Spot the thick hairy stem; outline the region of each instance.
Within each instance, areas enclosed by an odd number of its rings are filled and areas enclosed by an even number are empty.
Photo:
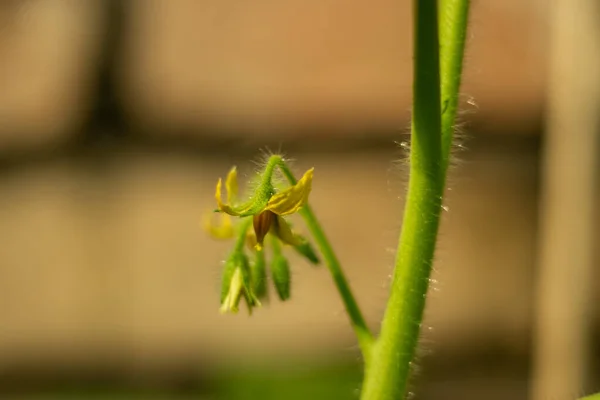
[[[439,18],[437,0],[414,0],[414,59],[413,110],[410,178],[403,224],[399,242],[391,292],[382,324],[381,336],[373,345],[371,359],[366,372],[362,395],[363,400],[401,399],[406,395],[409,376],[416,351],[429,283],[437,236],[440,212],[453,137],[454,126],[458,105],[469,5],[469,0],[439,0]]]
[[[463,57],[466,39],[467,25],[470,4],[470,0],[439,0],[439,24],[440,66],[442,123],[442,165],[444,176],[448,166],[454,133],[455,121],[459,104],[459,91],[461,82],[463,63]]]

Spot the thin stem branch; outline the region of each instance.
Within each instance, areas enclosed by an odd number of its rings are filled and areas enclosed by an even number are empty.
[[[281,256],[283,252],[281,243],[279,239],[272,235],[269,235],[271,240],[270,241],[274,257],[275,256]]]
[[[246,243],[247,233],[252,223],[253,217],[244,217],[239,225],[239,229],[238,236],[235,243],[234,248],[234,252],[242,252],[244,247]]]
[[[358,340],[365,362],[368,362],[372,343],[373,343],[373,337],[366,323],[349,285],[334,251],[310,206],[307,204],[301,209],[300,213],[319,248],[325,262],[333,278],[335,284],[340,294],[345,307]],[[292,186],[298,182],[291,170],[284,160],[280,158],[279,167],[283,174]]]

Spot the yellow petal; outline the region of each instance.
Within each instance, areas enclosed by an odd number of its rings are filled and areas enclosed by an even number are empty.
[[[222,202],[222,198],[221,194],[222,188],[222,180],[223,179],[219,178],[216,188],[215,198],[217,202],[218,208],[219,210],[228,214],[236,216],[240,214],[239,213],[235,212],[229,204],[226,204]]]
[[[237,171],[236,166],[232,167],[227,176],[225,184],[226,192],[226,199],[228,204],[232,203],[236,200],[238,193],[238,188]]]
[[[272,229],[278,238],[283,242],[290,245],[295,246],[302,244],[302,240],[300,238],[293,234],[292,230],[283,217],[279,216],[278,215],[272,227]]]
[[[215,222],[215,213],[211,213],[204,216],[203,223],[205,231],[209,233],[213,238],[218,239],[230,239],[234,237],[234,232],[232,220],[230,216],[226,214],[218,214],[216,217],[219,222],[217,223]]]
[[[287,189],[272,196],[269,200],[265,209],[270,210],[276,214],[281,215],[288,215],[296,212],[308,202],[308,197],[311,190],[314,168],[310,168],[295,185]]]

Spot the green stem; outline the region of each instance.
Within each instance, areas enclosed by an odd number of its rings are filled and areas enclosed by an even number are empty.
[[[238,236],[235,243],[234,248],[234,252],[241,253],[246,243],[247,236],[247,232],[252,224],[254,218],[250,217],[244,217],[241,222],[239,226]]]
[[[368,362],[373,341],[373,337],[365,321],[334,251],[310,206],[307,204],[301,209],[300,213],[318,246],[326,264],[333,278],[335,284],[340,294],[345,307],[358,340],[365,362]],[[279,157],[279,166],[283,174],[292,186],[298,182],[291,170],[284,160]]]
[[[440,89],[440,70],[438,32],[437,0],[414,0],[414,66],[412,135],[410,159],[410,176],[407,199],[390,295],[382,324],[381,335],[372,348],[372,357],[366,371],[362,395],[362,400],[398,400],[406,395],[408,378],[418,342],[437,236],[444,183],[444,176],[442,167]]]
[[[270,157],[269,158],[262,174],[262,182],[270,187],[272,187],[271,183],[273,174],[275,170],[275,169],[279,164],[281,161],[281,156],[277,155],[274,155]]]
[[[282,256],[283,253],[281,243],[279,239],[272,235],[270,235],[270,241],[272,248],[274,257],[275,256]]]
[[[461,82],[463,59],[466,37],[468,16],[470,0],[439,0],[439,20],[440,56],[442,127],[442,164],[444,175],[448,166],[453,139],[455,121],[459,103],[459,90]]]

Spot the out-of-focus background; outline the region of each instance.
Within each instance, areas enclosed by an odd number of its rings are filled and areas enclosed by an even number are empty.
[[[398,234],[407,174],[404,150],[394,142],[408,141],[412,80],[410,1],[304,0],[236,2],[227,1],[107,0],[17,0],[0,2],[0,398],[49,398],[356,399],[361,377],[358,348],[328,271],[293,258],[292,300],[284,304],[274,300],[251,316],[219,315],[219,269],[231,243],[212,241],[201,229],[200,216],[214,205],[214,184],[235,163],[247,177],[262,149],[283,150],[295,159],[298,173],[313,165],[316,172],[311,200],[331,239],[370,325],[376,330],[383,313]],[[545,273],[541,260],[554,259],[543,238],[560,238],[544,220],[554,200],[544,198],[544,145],[548,139],[551,61],[570,57],[549,57],[556,18],[543,1],[474,1],[469,31],[455,167],[450,172],[449,187],[418,370],[413,382],[418,399],[524,399],[530,396],[538,347],[538,307],[566,304],[560,296],[548,298],[538,284]],[[575,259],[560,271],[586,270],[587,289],[575,285],[587,312],[581,319],[585,340],[570,345],[582,348],[585,379],[569,398],[600,389],[600,309],[592,306],[600,300],[597,232],[557,230],[594,248],[587,267]],[[567,322],[549,311],[545,331],[560,335]],[[598,227],[598,214],[581,216],[591,227]],[[583,60],[599,55],[600,39]],[[563,138],[575,134],[564,128]]]

